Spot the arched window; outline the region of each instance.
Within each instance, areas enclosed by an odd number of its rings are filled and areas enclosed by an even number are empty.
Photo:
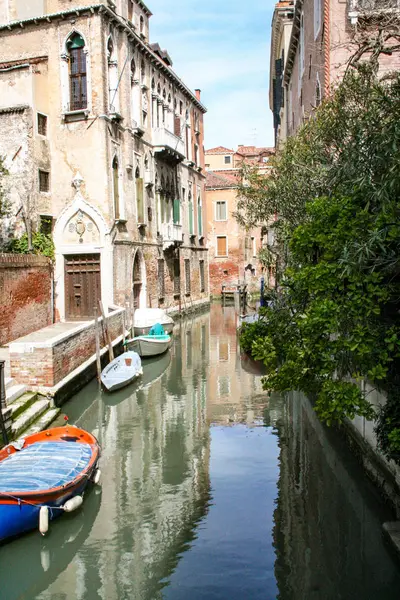
[[[143,59],[141,62],[141,82],[142,84],[145,83],[146,70],[145,69],[145,63]]]
[[[109,95],[109,106],[110,112],[114,113],[119,111],[118,79],[118,68],[117,55],[113,39],[110,34],[107,43],[108,71]]]
[[[161,86],[159,82],[157,86],[157,91],[158,95],[161,95]]]
[[[136,191],[137,213],[137,224],[141,224],[145,223],[144,206],[144,181],[140,174],[140,170],[138,165],[135,172],[136,186]]]
[[[119,184],[119,164],[116,155],[113,160],[112,166],[113,176],[113,193],[114,209],[114,213],[115,219],[120,219],[120,207]]]
[[[198,234],[200,238],[203,234],[203,226],[202,207],[201,197],[199,194],[197,203],[198,225]]]
[[[133,60],[132,58],[130,66],[131,72],[131,79],[134,80],[135,78],[136,70],[136,66],[134,58]]]
[[[69,110],[79,110],[87,108],[87,71],[86,60],[85,43],[81,35],[74,33],[69,38],[66,45],[67,46],[69,62],[70,96],[70,103]]]
[[[140,33],[141,35],[144,34],[144,19],[142,15],[140,17]]]

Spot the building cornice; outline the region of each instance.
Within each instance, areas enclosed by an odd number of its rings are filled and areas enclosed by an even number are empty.
[[[82,7],[78,7],[68,10],[19,21],[14,21],[4,25],[0,25],[0,38],[3,33],[15,30],[23,29],[32,25],[37,25],[46,23],[50,23],[54,20],[71,16],[80,16],[89,12],[93,14],[97,12],[104,14],[119,27],[126,31],[128,39],[145,55],[154,63],[165,76],[172,80],[180,91],[186,95],[199,110],[203,113],[207,112],[206,107],[197,99],[195,95],[177,75],[173,70],[164,63],[160,57],[152,51],[148,44],[141,39],[127,22],[109,7],[102,3]]]
[[[25,111],[25,110],[29,110],[31,108],[27,105],[16,105],[14,106],[0,108],[0,115],[2,114],[17,113],[21,113]]]
[[[283,79],[286,86],[290,79],[299,41],[300,27],[300,16],[302,11],[303,5],[303,0],[296,0],[293,18],[293,23],[291,35],[289,45],[287,58],[285,62],[284,75]]]

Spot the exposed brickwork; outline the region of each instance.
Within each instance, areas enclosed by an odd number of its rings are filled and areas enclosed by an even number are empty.
[[[51,304],[52,272],[51,261],[44,257],[26,255],[0,254],[0,345],[4,344],[10,341],[44,327],[52,323]]]
[[[39,386],[50,387],[54,386],[92,356],[96,352],[95,341],[95,326],[93,321],[87,325],[84,329],[72,335],[68,334],[61,340],[46,348],[35,347],[35,343],[31,342],[26,348],[24,352],[16,352],[12,345],[10,348],[10,354],[11,376],[15,378],[18,383],[25,384],[31,387]],[[113,341],[122,334],[122,311],[117,311],[108,317],[108,328]],[[100,329],[100,346],[104,348],[107,344],[102,323]]]

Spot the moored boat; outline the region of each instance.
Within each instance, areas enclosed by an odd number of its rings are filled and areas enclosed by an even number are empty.
[[[138,336],[126,341],[127,348],[136,352],[142,357],[148,357],[162,354],[168,350],[171,345],[171,337],[167,334],[162,335],[148,335]]]
[[[133,351],[127,351],[122,354],[109,363],[103,370],[101,374],[101,381],[106,389],[109,391],[113,391],[125,387],[137,379],[143,372],[139,355]]]
[[[158,323],[162,325],[166,333],[172,333],[174,322],[172,318],[162,309],[156,308],[147,308],[145,309],[136,309],[134,315],[134,335],[137,336],[148,335],[152,327]]]
[[[50,521],[65,512],[71,512],[82,504],[84,493],[90,481],[98,482],[100,475],[98,464],[100,453],[100,447],[95,437],[89,433],[74,426],[67,425],[33,434],[18,442],[11,443],[0,451],[0,543],[36,528],[43,534],[47,532]]]

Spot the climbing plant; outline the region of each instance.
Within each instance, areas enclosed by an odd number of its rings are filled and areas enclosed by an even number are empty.
[[[5,192],[5,178],[8,173],[3,160],[0,155],[0,219],[9,215],[10,207],[10,203],[8,198]]]
[[[397,374],[400,370],[400,114],[400,76],[397,72],[384,80],[379,79],[374,68],[367,64],[348,72],[332,96],[321,105],[314,117],[289,139],[275,160],[272,175],[262,181],[253,169],[245,169],[237,217],[243,225],[267,224],[273,218],[278,241],[275,251],[282,266],[279,276],[279,291],[272,308],[264,309],[268,331],[255,336],[250,346],[253,357],[264,361],[269,370],[263,384],[267,389],[284,391],[296,388],[316,397],[315,407],[321,418],[329,424],[359,415],[377,419],[376,431],[381,449],[400,463],[400,401]],[[388,401],[385,407],[376,415],[359,382],[365,377],[388,392]]]

